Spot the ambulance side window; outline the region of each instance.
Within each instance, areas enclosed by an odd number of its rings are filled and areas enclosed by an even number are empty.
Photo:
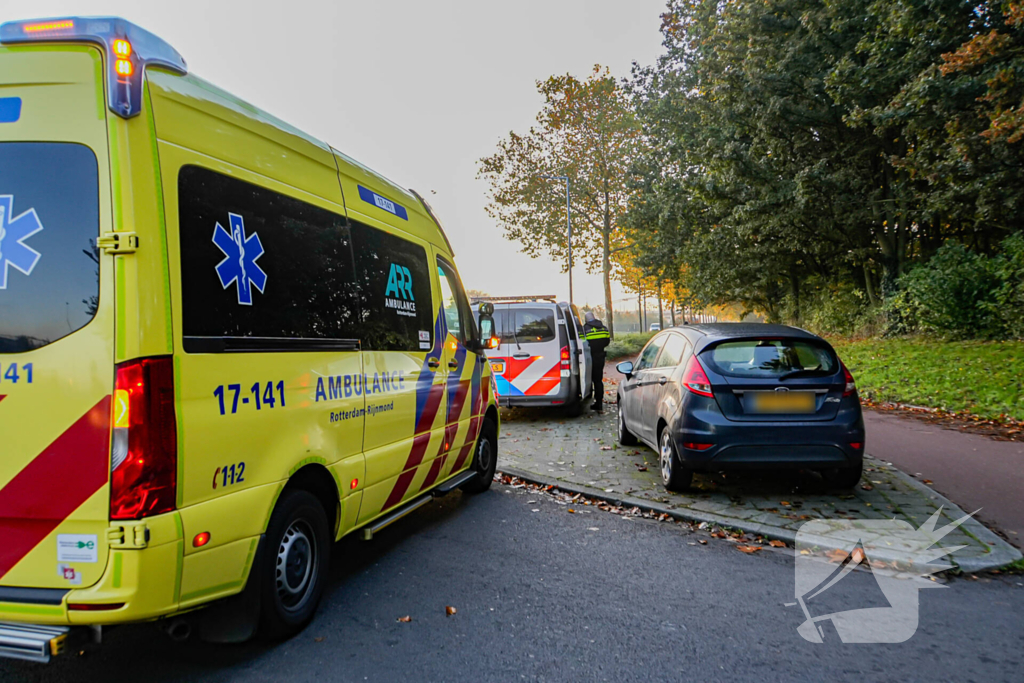
[[[184,166],[178,176],[183,335],[186,352],[219,352],[235,350],[287,351],[314,348],[358,348],[359,312],[350,235],[344,216],[269,189],[197,166]]]
[[[353,221],[350,225],[355,263],[359,309],[358,336],[365,350],[417,351],[432,348],[433,317],[428,259],[425,248],[399,236]]]
[[[442,306],[448,327],[449,332],[463,343],[468,339],[475,338],[476,334],[474,320],[469,308],[459,280],[453,268],[447,263],[438,258],[438,273],[442,297]]]

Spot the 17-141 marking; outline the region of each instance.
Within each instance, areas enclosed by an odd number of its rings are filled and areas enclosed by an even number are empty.
[[[230,413],[235,415],[238,411],[239,403],[246,405],[253,401],[257,411],[265,408],[273,408],[278,405],[285,407],[284,381],[267,381],[266,383],[256,382],[249,389],[249,395],[243,394],[241,384],[230,384],[226,386],[227,392],[224,385],[218,386],[213,392],[214,396],[218,399],[220,415],[227,415],[227,402],[230,401]],[[232,394],[227,401],[225,397],[228,393]]]
[[[33,363],[27,363],[19,365],[18,363],[8,363],[5,369],[0,363],[0,383],[5,382],[15,384],[22,380],[29,384],[33,383]]]

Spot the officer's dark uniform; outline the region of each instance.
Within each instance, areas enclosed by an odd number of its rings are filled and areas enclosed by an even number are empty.
[[[604,393],[603,376],[605,361],[605,351],[610,341],[610,332],[599,319],[595,318],[587,321],[584,327],[584,336],[590,347],[592,359],[592,371],[594,403],[591,407],[595,410],[602,410]]]

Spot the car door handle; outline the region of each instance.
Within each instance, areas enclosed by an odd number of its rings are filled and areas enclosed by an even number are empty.
[[[431,357],[427,359],[428,368],[433,369],[437,369],[440,365],[439,359]]]
[[[659,378],[658,383],[662,385],[666,384],[668,380],[668,378],[663,376]]]

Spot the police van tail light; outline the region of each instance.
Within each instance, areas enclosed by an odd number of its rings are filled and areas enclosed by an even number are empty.
[[[187,65],[179,53],[163,40],[126,20],[115,17],[67,17],[63,18],[7,22],[0,26],[0,44],[8,45],[34,43],[77,43],[86,42],[99,45],[105,51],[107,80],[108,106],[113,113],[128,119],[141,111],[142,87],[145,66],[158,66],[182,75],[187,74]]]
[[[560,369],[567,370],[571,369],[570,354],[570,350],[568,346],[563,346],[560,351]]]
[[[110,517],[114,520],[132,520],[175,510],[177,462],[176,421],[174,402],[173,363],[171,357],[158,357],[130,361],[117,366],[112,422],[113,426],[111,477]]]

